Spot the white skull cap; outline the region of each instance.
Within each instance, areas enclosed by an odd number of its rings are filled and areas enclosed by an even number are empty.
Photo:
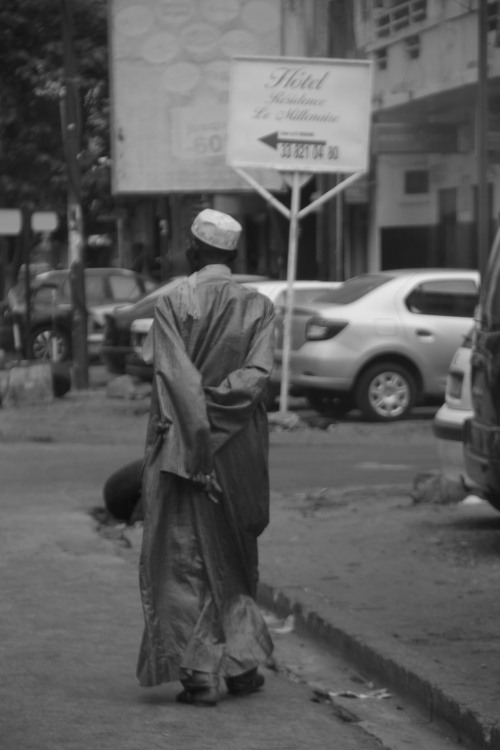
[[[204,209],[196,217],[191,227],[192,234],[201,241],[209,245],[219,249],[230,251],[235,250],[243,227],[236,220],[226,213],[211,209]]]

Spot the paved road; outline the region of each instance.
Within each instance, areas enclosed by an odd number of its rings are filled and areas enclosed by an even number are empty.
[[[238,701],[224,696],[215,710],[195,709],[175,703],[179,683],[146,690],[139,688],[134,672],[143,623],[138,592],[137,566],[119,554],[114,543],[97,535],[86,511],[98,502],[102,482],[113,463],[121,464],[131,450],[120,446],[18,443],[13,445],[3,444],[0,453],[0,570],[0,665],[2,676],[0,687],[0,746],[6,750],[151,750],[163,748],[198,750],[272,750],[322,750],[333,747],[343,750],[377,750],[381,744],[355,724],[343,723],[328,706],[312,702],[309,689],[266,669],[266,688],[260,693]]]
[[[270,452],[270,463],[271,485],[276,489],[286,491],[311,487],[335,487],[386,485],[386,484],[411,486],[416,474],[439,469],[439,462],[433,442],[429,440],[417,446],[405,444],[387,446],[384,442],[367,445],[356,442],[347,442],[340,445],[296,445],[273,443]]]

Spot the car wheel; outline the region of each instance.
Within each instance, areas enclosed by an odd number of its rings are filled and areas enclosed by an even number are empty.
[[[344,416],[355,407],[354,401],[350,395],[341,395],[320,391],[315,392],[309,391],[307,394],[307,399],[311,407],[323,415],[334,418],[339,418]]]
[[[410,412],[415,402],[416,388],[414,378],[406,368],[398,364],[389,362],[384,362],[370,366],[360,377],[355,392],[357,405],[366,419],[372,421],[395,421],[405,418]]]
[[[32,353],[35,360],[48,360],[54,362],[63,362],[70,359],[71,343],[70,336],[67,332],[60,328],[53,329],[45,326],[34,330],[32,334]]]

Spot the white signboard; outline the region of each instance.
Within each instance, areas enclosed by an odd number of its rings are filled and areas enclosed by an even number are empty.
[[[226,157],[229,164],[236,167],[270,167],[276,170],[341,173],[364,171],[368,170],[370,116],[371,110],[371,62],[366,60],[347,60],[308,58],[274,58],[236,57],[232,63],[227,148]]]
[[[0,235],[9,236],[15,236],[20,234],[22,230],[22,212],[18,209],[0,209]]]
[[[31,227],[34,232],[52,232],[56,230],[58,226],[58,216],[55,212],[47,211],[34,211],[31,216]]]
[[[110,55],[112,103],[113,190],[117,193],[222,192],[247,187],[225,161],[228,99],[231,60],[235,54],[270,55],[281,49],[281,0],[110,0]],[[277,188],[282,182],[274,172],[268,171],[260,176],[267,186]]]

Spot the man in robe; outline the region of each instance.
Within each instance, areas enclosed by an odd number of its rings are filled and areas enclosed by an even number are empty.
[[[145,627],[139,655],[137,673],[141,686],[153,686],[178,679],[184,688],[177,697],[178,702],[201,706],[215,706],[224,681],[229,695],[247,695],[263,687],[264,677],[256,668],[272,653],[272,641],[255,599],[258,577],[257,539],[269,522],[268,427],[264,396],[273,365],[274,307],[265,296],[231,280],[231,268],[242,226],[228,215],[206,208],[193,221],[187,255],[194,273],[184,279],[179,279],[157,303],[149,342],[155,367],[143,473],[142,498],[145,516],[139,572]]]

